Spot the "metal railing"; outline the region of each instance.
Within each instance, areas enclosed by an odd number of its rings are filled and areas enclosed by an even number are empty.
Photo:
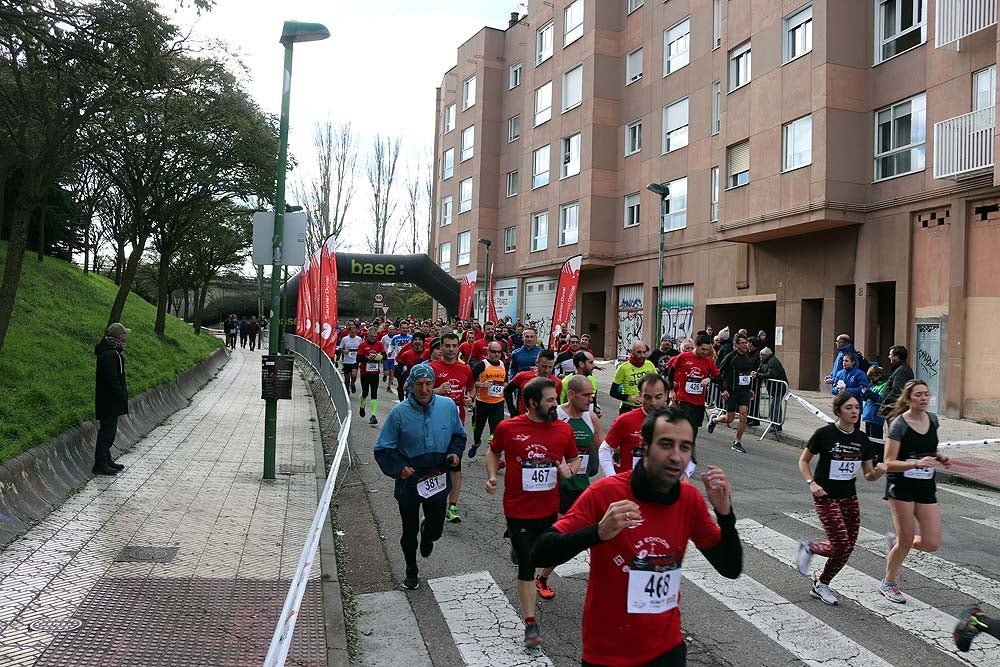
[[[755,420],[765,427],[758,439],[763,440],[769,432],[776,429],[780,430],[784,423],[787,411],[787,399],[789,395],[787,382],[773,379],[762,380],[756,377],[751,380],[750,388],[754,393],[754,398],[750,404],[748,412],[748,420]],[[706,390],[706,414],[710,420],[726,412],[726,402],[722,397],[723,388],[713,383]]]
[[[346,452],[350,466],[353,462],[351,448],[349,443],[352,414],[349,395],[343,380],[334,363],[317,345],[303,338],[288,333],[285,346],[315,371],[329,394],[338,415],[339,425],[337,445],[320,499],[307,537],[294,574],[264,663],[266,667],[282,667],[286,661],[300,607],[318,551],[322,530],[326,521],[330,504],[337,487],[341,463]]]
[[[994,145],[995,107],[992,106],[936,123],[934,127],[934,178],[953,178],[994,167]]]
[[[975,33],[997,23],[997,0],[936,0],[935,44],[936,48],[955,48],[960,39]]]

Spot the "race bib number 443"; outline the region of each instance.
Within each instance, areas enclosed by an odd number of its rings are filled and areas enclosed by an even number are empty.
[[[835,460],[830,461],[830,466],[829,479],[836,481],[846,481],[855,478],[861,462],[857,460]]]
[[[657,568],[637,566],[634,561],[629,570],[627,608],[628,613],[641,614],[658,614],[677,608],[682,571],[679,567],[675,569],[661,570]]]

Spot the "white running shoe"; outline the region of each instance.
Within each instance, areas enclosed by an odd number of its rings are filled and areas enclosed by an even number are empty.
[[[815,581],[810,592],[811,595],[821,600],[824,604],[831,605],[837,605],[838,601],[836,597],[831,592],[828,585]]]
[[[906,604],[906,598],[901,592],[896,582],[888,584],[883,580],[880,584],[880,591],[889,601],[900,604]]]
[[[810,550],[811,548],[811,540],[802,540],[800,543],[797,558],[797,563],[798,571],[804,576],[808,576],[808,569],[813,555]]]

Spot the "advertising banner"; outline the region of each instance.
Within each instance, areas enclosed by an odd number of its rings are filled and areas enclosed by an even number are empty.
[[[552,348],[558,335],[566,329],[573,313],[579,283],[582,255],[576,255],[565,262],[560,272],[552,318],[552,329],[550,334],[549,347]]]
[[[460,286],[458,315],[459,319],[468,320],[471,316],[474,299],[477,276],[477,271],[473,271],[463,277]]]

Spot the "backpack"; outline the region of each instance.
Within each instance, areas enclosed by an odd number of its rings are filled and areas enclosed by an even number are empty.
[[[868,369],[870,368],[871,364],[863,355],[860,350],[855,350],[856,360],[857,364],[857,368],[867,373]]]

